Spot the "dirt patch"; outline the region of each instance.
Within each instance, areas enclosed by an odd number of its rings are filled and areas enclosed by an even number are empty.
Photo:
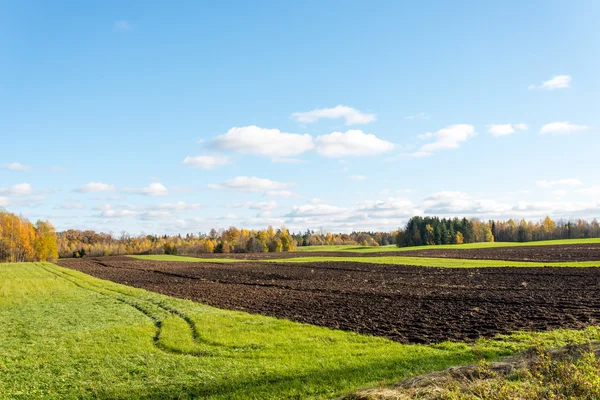
[[[358,252],[302,252],[280,253],[239,253],[217,254],[213,253],[198,255],[199,258],[230,258],[246,260],[258,260],[311,257],[369,257],[388,256],[455,258],[489,260],[524,261],[552,262],[587,261],[600,261],[600,244],[575,244],[573,245],[552,245],[505,247],[482,249],[467,249],[457,248],[443,249],[429,248],[420,250],[416,247],[412,251],[395,252],[391,251],[362,253]]]
[[[600,318],[600,268],[480,268],[458,269],[342,262],[298,263],[205,263],[145,261],[124,257],[61,260],[58,264],[101,278],[177,297],[198,301],[218,307],[290,319],[296,321],[380,336],[401,342],[430,343],[446,340],[471,340],[519,330],[546,330],[558,328],[579,328],[596,323]]]

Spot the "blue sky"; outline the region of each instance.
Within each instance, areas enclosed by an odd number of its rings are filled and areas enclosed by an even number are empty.
[[[490,218],[592,218],[600,215],[599,134],[600,72],[600,1],[415,2],[295,1],[227,2],[42,2],[24,1],[0,3],[0,108],[0,206],[34,219],[49,219],[61,230],[70,228],[153,233],[203,232],[232,225],[256,228],[284,224],[294,230],[310,228],[337,231],[396,229],[414,214]]]

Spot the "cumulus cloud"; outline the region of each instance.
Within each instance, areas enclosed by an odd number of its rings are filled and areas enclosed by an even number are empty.
[[[338,106],[331,108],[316,109],[308,112],[297,112],[292,114],[292,117],[299,122],[306,123],[312,123],[322,119],[332,119],[345,118],[346,125],[365,124],[376,121],[376,116],[373,114],[369,114],[363,113],[353,108],[342,105],[338,105]]]
[[[582,185],[582,182],[578,179],[572,178],[568,178],[570,179],[562,179],[549,181],[547,180],[542,180],[536,181],[537,186],[548,188],[546,187],[563,186],[577,186]]]
[[[34,194],[34,191],[30,184],[26,183],[17,184],[12,186],[8,188],[0,188],[0,195],[9,196],[28,196]]]
[[[240,176],[226,181],[219,184],[211,184],[207,186],[210,188],[220,190],[225,189],[248,192],[264,192],[275,191],[293,186],[292,184],[273,181],[268,179],[255,177]]]
[[[197,156],[193,157],[189,156],[183,160],[183,164],[191,167],[196,168],[207,170],[213,169],[220,166],[228,165],[230,162],[228,156],[218,155],[204,155],[202,156]]]
[[[229,151],[270,157],[278,159],[301,154],[313,149],[314,146],[312,137],[307,134],[298,134],[281,132],[279,129],[267,129],[258,127],[258,126],[237,127],[231,128],[228,132],[213,139],[209,146],[218,150],[225,151]]]
[[[31,166],[22,164],[17,162],[12,162],[14,163],[9,163],[4,165],[6,169],[17,171],[29,171],[32,169]]]
[[[600,186],[593,186],[595,187],[590,187],[582,189],[577,190],[578,193],[587,194],[594,194],[592,195],[600,194]]]
[[[95,193],[108,192],[112,192],[116,191],[116,187],[114,185],[97,182],[90,182],[75,190],[76,192],[83,193]]]
[[[5,207],[9,205],[9,199],[7,197],[1,196],[0,197],[0,207]]]
[[[316,151],[321,155],[333,158],[351,156],[373,156],[388,152],[394,149],[394,144],[378,138],[372,134],[366,134],[359,130],[349,130],[344,133],[340,132],[336,132],[326,135],[318,136],[315,140]]]
[[[495,136],[504,136],[516,133],[517,130],[527,130],[528,126],[522,122],[518,124],[497,124],[489,125],[489,133]]]
[[[447,149],[454,149],[460,147],[460,144],[476,136],[477,134],[473,126],[468,124],[457,124],[441,129],[434,133],[429,132],[423,135],[418,136],[420,139],[435,138],[435,141],[423,145],[415,152],[407,154],[413,157],[423,157],[431,155],[435,151]]]
[[[152,183],[146,187],[140,188],[128,188],[124,190],[131,193],[154,197],[161,196],[165,196],[169,194],[167,188],[161,183],[156,182]]]
[[[542,82],[541,86],[530,85],[529,88],[530,90],[535,89],[540,89],[551,90],[565,88],[569,88],[571,83],[572,79],[570,75],[559,75],[554,77],[549,80]]]
[[[567,121],[562,122],[555,122],[544,125],[541,129],[539,134],[544,135],[548,134],[552,135],[567,135],[586,130],[589,128],[585,125],[579,125],[573,124]]]

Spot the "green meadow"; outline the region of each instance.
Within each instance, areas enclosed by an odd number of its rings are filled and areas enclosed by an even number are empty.
[[[470,249],[489,248],[508,247],[531,246],[563,245],[584,244],[596,244],[600,243],[600,238],[586,238],[584,239],[570,239],[552,240],[528,242],[486,242],[463,244],[436,245],[426,246],[398,247],[394,245],[382,246],[375,247],[371,246],[341,245],[305,246],[297,247],[295,251],[300,252],[358,252],[362,253],[379,252],[400,252],[420,250],[451,249]]]
[[[517,333],[468,344],[448,342],[432,345],[406,345],[387,340],[240,312],[227,311],[105,281],[48,263],[0,264],[0,399],[188,399],[195,398],[228,399],[333,398],[362,388],[397,381],[414,375],[518,352],[536,346],[554,347],[600,339],[600,329],[593,327],[581,331],[565,330],[543,333]]]

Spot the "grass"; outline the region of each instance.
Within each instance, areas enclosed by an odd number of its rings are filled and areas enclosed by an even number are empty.
[[[582,331],[564,330],[542,333],[517,333],[471,344],[446,342],[434,346],[401,344],[384,339],[344,332],[267,317],[217,309],[193,302],[169,297],[105,281],[47,263],[0,264],[0,399],[89,399],[189,399],[193,398],[232,399],[332,398],[361,388],[404,379],[413,375],[517,352],[533,346],[554,347],[600,339],[600,328],[592,327]]]
[[[501,363],[490,363],[483,361],[474,366],[460,367],[419,377],[403,383],[397,388],[371,389],[347,396],[343,400],[390,400],[409,399],[432,400],[471,400],[476,399],[499,400],[528,399],[577,399],[596,400],[600,398],[600,361],[598,357],[599,352],[596,343],[585,346],[572,346],[554,351],[539,349],[532,358],[529,354]]]
[[[316,256],[314,257],[303,257],[259,260],[262,262],[356,262],[380,264],[403,265],[434,267],[463,268],[492,267],[600,267],[600,261],[564,262],[540,262],[518,261],[488,260],[459,259],[447,258],[419,257],[397,256],[375,256],[371,257],[365,256],[355,257],[333,256]],[[258,261],[224,258],[199,258],[182,256],[164,255],[141,255],[129,257],[146,260],[163,261],[204,262],[234,263],[235,262],[256,262]]]
[[[362,253],[379,252],[401,252],[419,250],[442,249],[469,249],[488,248],[509,247],[532,246],[580,244],[596,244],[600,243],[600,238],[588,238],[586,239],[571,239],[553,240],[529,242],[491,242],[473,243],[457,245],[414,246],[410,247],[403,247],[399,248],[394,245],[382,246],[375,247],[371,246],[341,245],[305,246],[297,247],[296,252],[358,252]]]

